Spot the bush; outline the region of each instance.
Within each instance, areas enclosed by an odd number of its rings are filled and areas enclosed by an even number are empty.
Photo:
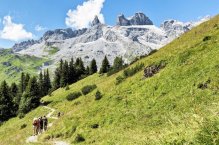
[[[203,39],[203,41],[207,41],[211,39],[211,36],[205,36]]]
[[[21,119],[25,117],[25,114],[23,113],[19,113],[18,116],[19,119]]]
[[[66,91],[70,89],[68,84],[65,89]]]
[[[122,76],[118,76],[116,79],[116,85],[117,85],[124,81],[126,79]]]
[[[95,95],[95,100],[100,100],[102,97],[102,95],[100,91],[97,91]]]
[[[52,94],[54,90],[53,88],[51,89],[49,89],[48,94],[48,96],[52,96]]]
[[[91,127],[92,129],[96,129],[99,128],[99,124],[92,124]]]
[[[97,88],[98,87],[94,84],[95,85],[90,85],[84,86],[81,90],[84,96],[85,95],[86,95],[93,91],[93,90]]]
[[[75,142],[74,140],[75,143],[84,142],[85,140],[85,139],[82,135],[78,134],[77,135],[75,138]]]
[[[22,124],[20,127],[20,129],[22,129],[26,128],[27,124]]]
[[[75,93],[71,93],[68,95],[66,97],[67,100],[70,101],[74,100],[78,98],[82,95],[81,92],[73,92]]]
[[[124,70],[123,74],[125,78],[132,76],[138,72],[141,71],[144,66],[144,65],[142,62],[141,64],[137,64],[135,67],[129,68],[125,70]]]

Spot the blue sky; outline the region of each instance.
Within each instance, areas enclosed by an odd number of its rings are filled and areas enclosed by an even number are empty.
[[[0,47],[11,47],[15,43],[27,39],[36,39],[42,36],[45,31],[51,29],[72,27],[74,29],[83,27],[87,25],[94,14],[101,17],[101,21],[105,21],[106,24],[112,25],[116,24],[116,16],[122,13],[127,17],[131,16],[136,12],[143,12],[153,21],[155,25],[159,26],[164,20],[169,19],[175,19],[186,22],[187,21],[197,20],[200,16],[201,17],[208,15],[214,16],[219,13],[219,1],[217,0],[146,0],[86,0],[88,1],[80,0],[0,0]],[[82,7],[77,8],[78,4]],[[79,21],[74,21],[77,19]]]

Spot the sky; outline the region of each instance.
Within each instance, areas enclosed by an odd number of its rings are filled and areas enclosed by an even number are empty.
[[[143,12],[153,21],[156,26],[160,26],[163,21],[170,19],[174,19],[185,22],[197,20],[207,15],[214,16],[219,13],[219,0],[149,0],[0,0],[0,47],[8,48],[12,47],[16,43],[30,39],[38,39],[48,30],[52,30],[60,28],[69,28],[78,29],[88,27],[95,15],[97,15],[101,22],[112,26],[116,24],[116,19],[118,15],[123,14],[127,17],[133,16],[136,12]]]

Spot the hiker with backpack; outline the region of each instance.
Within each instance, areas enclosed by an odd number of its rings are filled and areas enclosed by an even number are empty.
[[[46,116],[44,116],[43,119],[43,130],[46,131],[47,130],[48,120]]]
[[[40,133],[44,132],[43,131],[43,118],[41,116],[39,120],[40,126]]]
[[[37,128],[38,122],[37,120],[39,119],[35,118],[33,120],[33,124],[32,122],[33,126],[33,134],[34,136],[38,134]]]

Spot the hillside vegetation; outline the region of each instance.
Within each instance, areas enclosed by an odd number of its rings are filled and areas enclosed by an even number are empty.
[[[163,62],[166,63],[152,76],[145,78],[143,69],[132,75],[125,77],[123,75],[123,71],[109,77],[95,74],[84,79],[70,86],[69,89],[61,88],[41,100],[45,102],[50,102],[49,106],[64,114],[58,120],[54,120],[52,128],[47,132],[41,135],[37,144],[48,144],[53,140],[63,140],[73,144],[95,144],[107,144],[111,145],[115,144],[130,145],[135,144],[139,145],[144,144],[154,145],[165,144],[206,144],[208,145],[219,144],[219,120],[218,116],[219,112],[219,23],[219,16],[216,17],[204,23],[185,34],[170,44],[151,55],[138,61],[129,67],[132,68],[143,63],[145,68],[152,65],[157,66]],[[48,110],[43,111],[43,107],[39,107],[25,116],[23,119],[15,118],[8,121],[0,127],[0,144],[4,145],[9,144],[25,144],[25,139],[32,134],[31,123],[33,117],[46,114]],[[81,92],[82,88],[89,85],[97,85],[88,94],[75,97],[71,102],[66,98],[69,94]],[[98,89],[101,93],[102,99],[95,100],[95,94]],[[27,127],[22,129],[19,127],[26,123]]]
[[[47,61],[47,60],[39,58],[32,56],[24,55],[20,55],[13,53],[11,49],[6,49],[4,50],[0,50],[0,79],[3,80],[8,80],[6,81],[10,83],[13,82],[17,82],[19,79],[22,71],[26,72],[27,73],[34,74],[36,75],[42,66],[43,63]]]

